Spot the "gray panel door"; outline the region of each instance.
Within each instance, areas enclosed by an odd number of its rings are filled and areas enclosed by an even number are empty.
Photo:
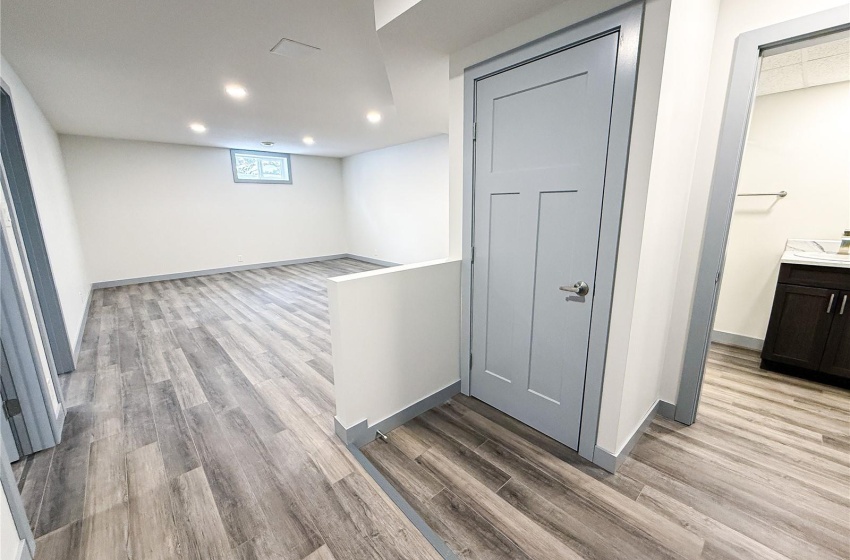
[[[476,87],[476,142],[475,146],[473,300],[471,394],[574,449],[578,446],[596,268],[618,39],[616,32],[478,81]],[[560,290],[585,281],[590,291],[584,296]]]

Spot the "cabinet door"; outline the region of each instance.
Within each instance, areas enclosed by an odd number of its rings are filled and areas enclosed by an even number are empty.
[[[839,298],[840,292],[828,289],[778,284],[762,355],[763,359],[775,362],[792,365],[817,371],[820,367],[830,328]]]
[[[850,378],[850,292],[842,292],[836,302],[835,317],[832,323],[820,369],[822,372]]]

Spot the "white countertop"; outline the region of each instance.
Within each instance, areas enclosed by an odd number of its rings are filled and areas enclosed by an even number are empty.
[[[836,240],[815,240],[789,239],[786,243],[785,250],[781,258],[781,263],[814,266],[819,266],[837,268],[850,268],[850,256],[836,254],[840,243]]]

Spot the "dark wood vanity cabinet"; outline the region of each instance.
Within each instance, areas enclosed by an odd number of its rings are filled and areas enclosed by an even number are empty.
[[[805,371],[850,379],[850,300],[850,269],[788,264],[782,264],[762,354],[762,366],[766,369],[788,372]]]
[[[820,370],[824,373],[850,378],[850,309],[845,309],[845,313],[839,315],[834,318],[827,341],[823,359]],[[850,292],[842,292],[842,303],[850,298]],[[850,308],[849,303],[846,308]]]

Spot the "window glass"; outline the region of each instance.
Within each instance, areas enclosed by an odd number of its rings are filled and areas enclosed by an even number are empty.
[[[290,159],[289,154],[239,150],[231,150],[232,169],[235,182],[266,183],[276,183],[291,184]]]

